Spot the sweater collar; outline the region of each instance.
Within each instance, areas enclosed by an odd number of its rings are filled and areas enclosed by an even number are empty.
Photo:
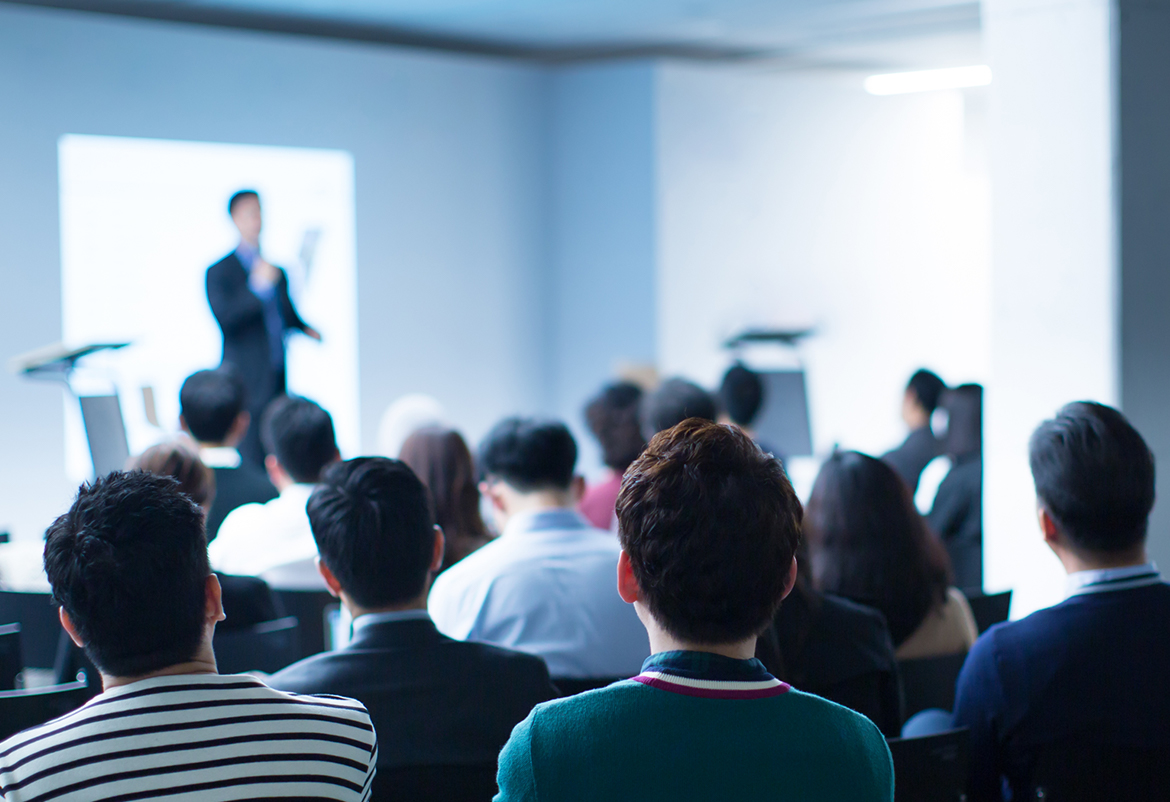
[[[632,679],[648,686],[684,695],[716,699],[755,699],[781,695],[791,687],[773,677],[758,659],[740,660],[707,652],[689,651],[668,651],[652,655],[644,662],[641,673]]]

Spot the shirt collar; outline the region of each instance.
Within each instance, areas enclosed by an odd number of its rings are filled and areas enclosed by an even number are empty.
[[[246,269],[250,271],[256,258],[259,256],[259,250],[246,242],[241,240],[235,251],[237,257]]]
[[[405,621],[420,620],[430,620],[429,612],[425,609],[404,610],[364,614],[353,620],[352,631],[354,635],[363,629],[378,624]]]
[[[200,447],[199,452],[200,459],[208,468],[239,468],[243,461],[237,449],[229,447]]]
[[[306,502],[316,487],[316,484],[306,483],[294,483],[279,492],[279,498],[295,501],[302,499]]]
[[[1162,583],[1162,578],[1158,569],[1152,561],[1142,565],[1080,571],[1069,574],[1066,581],[1066,592],[1069,597],[1074,596],[1123,590]]]
[[[510,519],[502,532],[502,536],[547,530],[587,529],[591,526],[574,510],[566,508],[546,508],[518,513]]]
[[[789,691],[791,687],[773,677],[759,660],[754,658],[743,660],[707,652],[691,651],[668,651],[653,654],[644,662],[641,673],[634,680],[659,689],[690,696],[724,699],[754,699],[780,695]]]

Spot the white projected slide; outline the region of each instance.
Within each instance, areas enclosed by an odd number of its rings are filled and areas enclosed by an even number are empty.
[[[129,340],[131,347],[90,358],[80,379],[95,392],[115,386],[121,399],[132,454],[178,430],[178,390],[187,374],[220,364],[222,339],[206,299],[205,270],[235,248],[239,239],[226,210],[227,201],[237,189],[257,189],[265,216],[260,248],[266,259],[288,271],[292,298],[303,319],[323,334],[322,344],[295,333],[288,339],[288,391],[310,397],[332,412],[342,453],[354,456],[360,449],[358,389],[353,159],[343,151],[109,137],[66,135],[59,141],[63,322],[63,341],[69,345]],[[76,405],[67,405],[67,471],[77,481],[93,472]],[[142,388],[152,388],[159,427],[149,423]]]

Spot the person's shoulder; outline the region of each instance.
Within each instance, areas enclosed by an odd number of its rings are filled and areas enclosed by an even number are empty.
[[[520,651],[490,644],[471,641],[460,641],[445,636],[441,636],[446,647],[461,666],[482,666],[494,672],[505,672],[517,674],[534,675],[548,682],[548,672],[546,663],[541,657]]]
[[[339,657],[345,650],[338,652],[325,652],[302,659],[269,676],[264,680],[265,684],[275,690],[294,695],[312,695],[325,694],[328,699],[329,690],[336,688],[336,679]],[[336,698],[346,698],[340,695]]]
[[[220,274],[238,267],[242,268],[243,266],[234,250],[233,250],[217,261],[208,268],[208,275],[213,273]]]

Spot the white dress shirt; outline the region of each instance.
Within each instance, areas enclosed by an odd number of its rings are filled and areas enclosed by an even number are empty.
[[[257,576],[272,568],[296,561],[316,558],[317,552],[306,510],[307,501],[314,488],[312,484],[294,484],[282,491],[278,497],[264,504],[251,503],[240,506],[228,514],[221,525],[218,534],[209,546],[209,557],[213,568],[227,574]]]
[[[1068,574],[1066,582],[1066,596],[1070,596],[1124,590],[1156,584],[1161,584],[1163,580],[1157,567],[1152,561],[1141,565],[1104,569],[1085,570]]]
[[[620,548],[612,533],[593,528],[572,509],[549,509],[518,514],[509,521],[501,536],[452,566],[437,578],[427,601],[430,613],[439,631],[455,639],[485,642],[544,657],[553,678],[631,677],[637,674],[649,652],[648,636],[632,606],[622,601],[616,589],[616,569]]]

